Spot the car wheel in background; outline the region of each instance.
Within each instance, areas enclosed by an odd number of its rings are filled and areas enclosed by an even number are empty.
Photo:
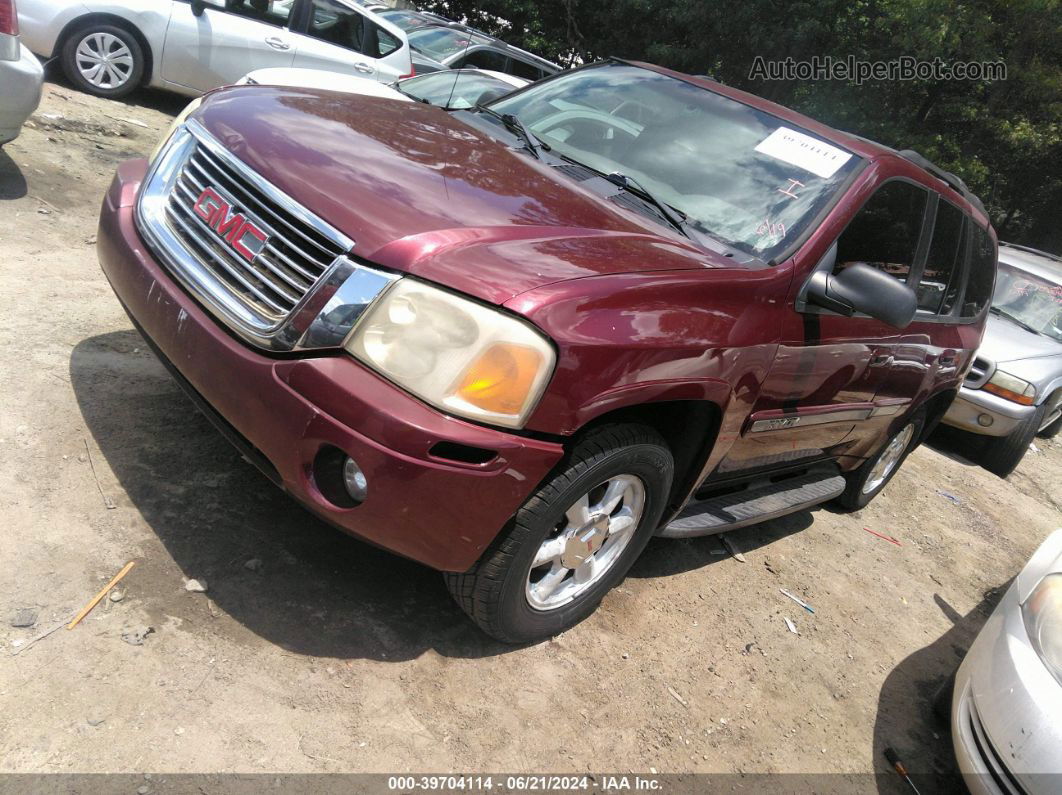
[[[847,484],[845,490],[835,502],[843,508],[849,510],[860,510],[881,492],[898,470],[906,458],[919,444],[925,419],[924,410],[919,410],[907,420],[905,424],[889,438],[877,454],[866,461],[859,467],[846,475]]]
[[[984,468],[1002,478],[1006,478],[1016,468],[1027,452],[1043,421],[1046,411],[1046,405],[1041,405],[1021,423],[1006,437],[990,438],[983,449],[980,462]]]
[[[74,85],[85,92],[108,98],[118,98],[124,96],[140,85],[144,73],[145,61],[143,50],[137,40],[129,31],[113,25],[99,24],[76,31],[67,38],[62,48],[61,62],[64,73]]]
[[[1062,430],[1062,413],[1061,415],[1041,430],[1037,435],[1042,438],[1049,439],[1056,437]],[[1059,408],[1057,405],[1055,409]]]
[[[447,586],[460,606],[484,632],[504,642],[519,643],[544,639],[564,631],[590,615],[607,592],[621,581],[652,535],[663,512],[672,481],[674,461],[665,441],[652,429],[638,425],[612,425],[592,431],[575,444],[562,470],[546,482],[524,505],[500,537],[469,572],[445,575]]]

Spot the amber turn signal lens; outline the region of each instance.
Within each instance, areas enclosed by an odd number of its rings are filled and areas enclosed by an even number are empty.
[[[540,352],[529,347],[504,343],[498,343],[483,352],[466,371],[456,392],[459,398],[483,410],[510,415],[519,414],[528,398],[543,362]]]
[[[983,388],[984,390],[1002,397],[1007,400],[1024,405],[1033,405],[1035,401],[1035,397],[1030,395],[1024,395],[1004,388],[992,383],[986,383]]]

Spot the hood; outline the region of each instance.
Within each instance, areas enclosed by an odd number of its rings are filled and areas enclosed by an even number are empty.
[[[1047,357],[1062,357],[1062,343],[1045,336],[1032,333],[1005,318],[990,314],[982,342],[977,355],[985,358],[998,364],[1004,362]]]
[[[369,262],[422,277],[498,304],[531,289],[564,280],[619,273],[734,267],[732,260],[701,248],[638,213],[622,209],[552,167],[468,125],[443,110],[427,105],[299,88],[241,86],[209,95],[194,117],[232,153],[296,201],[355,240],[354,255]]]

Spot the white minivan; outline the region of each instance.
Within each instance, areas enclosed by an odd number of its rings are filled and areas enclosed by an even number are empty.
[[[333,70],[389,83],[413,73],[407,36],[400,28],[349,0],[83,0],[19,0],[18,9],[23,41],[29,49],[43,58],[58,58],[67,77],[80,89],[105,97],[120,97],[142,84],[193,96],[235,81],[252,70],[271,67],[295,67]]]

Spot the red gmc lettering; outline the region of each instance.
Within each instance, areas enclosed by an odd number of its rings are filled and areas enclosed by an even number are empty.
[[[218,235],[224,239],[246,260],[252,261],[267,241],[267,235],[259,229],[241,213],[230,214],[231,205],[226,201],[211,187],[205,187],[193,204],[193,211],[211,227]],[[248,236],[260,242],[255,249],[249,248],[246,243]]]

